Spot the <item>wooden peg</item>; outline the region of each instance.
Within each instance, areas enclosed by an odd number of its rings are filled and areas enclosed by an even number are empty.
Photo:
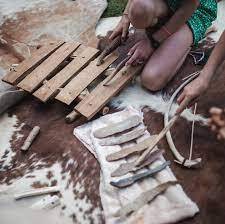
[[[66,123],[71,123],[81,116],[80,113],[77,112],[73,110],[73,111],[68,114],[65,119]]]
[[[39,133],[40,132],[40,128],[39,126],[35,126],[31,131],[25,141],[22,147],[21,148],[22,151],[27,151],[34,140]]]

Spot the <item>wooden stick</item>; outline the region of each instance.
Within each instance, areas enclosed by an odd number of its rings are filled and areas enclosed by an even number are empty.
[[[14,199],[16,200],[27,197],[36,196],[40,195],[45,194],[56,192],[59,192],[60,191],[60,187],[58,186],[54,186],[52,187],[46,187],[38,189],[31,190],[20,193],[14,194]]]
[[[143,153],[137,160],[136,162],[136,166],[138,166],[143,162],[145,161],[148,155],[158,143],[166,134],[175,123],[177,120],[179,116],[180,115],[175,115],[168,124],[159,134],[159,135],[156,136],[153,140],[151,144]]]
[[[82,115],[74,110],[68,114],[65,118],[66,123],[68,123],[68,124],[73,122],[81,116]],[[103,115],[106,115],[109,111],[110,110],[109,107],[105,106],[99,113]]]
[[[104,58],[111,53],[118,47],[120,46],[121,42],[121,36],[119,35],[109,44],[110,45],[106,47],[100,55],[97,61],[96,65],[98,66],[104,63]]]
[[[74,110],[68,114],[65,119],[66,123],[71,123],[81,116],[82,115]]]
[[[107,80],[104,84],[104,86],[109,86],[109,85],[114,83],[113,79],[120,70],[124,67],[126,63],[131,57],[132,56],[127,56],[125,59],[120,62],[110,76],[109,80],[108,78]]]
[[[22,147],[21,148],[22,151],[27,151],[34,140],[39,133],[40,132],[40,128],[39,126],[35,126],[31,131],[25,141]]]
[[[103,116],[104,115],[108,114],[108,113],[110,109],[110,108],[106,106],[104,107],[103,108],[100,112]]]

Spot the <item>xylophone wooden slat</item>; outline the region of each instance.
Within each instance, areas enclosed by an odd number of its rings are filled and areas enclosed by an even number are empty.
[[[69,105],[74,100],[75,100],[78,95],[94,80],[100,75],[101,75],[103,71],[107,69],[107,67],[111,64],[119,57],[114,54],[111,54],[106,58],[104,63],[102,65],[98,66],[96,64],[98,58],[93,61],[77,75],[65,86],[55,98],[60,101],[65,103]]]
[[[57,43],[49,45],[43,46],[39,49],[34,52],[31,57],[30,57],[19,64],[18,67],[15,68],[15,71],[12,71],[5,75],[2,80],[6,82],[14,85],[16,84],[26,77],[26,75],[27,75],[40,64],[55,51],[61,46],[65,43],[63,42],[57,42]]]
[[[58,67],[58,66],[68,58],[80,45],[81,44],[76,42],[74,43],[66,43],[64,44],[51,55],[28,75],[20,82],[17,86],[29,92],[33,92],[35,90],[41,85],[43,81],[49,77]]]
[[[46,83],[33,93],[34,96],[38,98],[42,101],[45,102],[50,98],[57,94],[58,89],[67,84],[70,79],[79,72],[98,54],[99,50],[95,49],[96,48],[87,47],[83,45],[82,45],[73,53],[72,57],[74,57],[74,59],[65,67],[58,73],[49,80]]]
[[[116,80],[115,82],[108,86],[104,86],[104,84],[109,78],[110,80],[110,76],[109,76],[102,82],[86,97],[78,104],[76,105],[74,109],[82,115],[86,117],[88,120],[92,118],[104,105],[108,103],[110,99],[114,96],[137,74],[141,71],[142,67],[143,66],[138,66],[136,67],[130,67],[127,71],[126,70],[126,68],[124,68],[115,76]],[[124,73],[126,71],[126,75]]]

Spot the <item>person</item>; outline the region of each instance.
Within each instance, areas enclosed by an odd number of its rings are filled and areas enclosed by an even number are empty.
[[[216,18],[217,14],[217,0],[129,0],[120,21],[109,38],[113,40],[116,36],[121,35],[123,41],[126,37],[130,23],[137,29],[142,31],[142,38],[132,47],[127,55],[132,55],[126,65],[134,65],[145,63],[141,76],[142,85],[152,91],[157,91],[162,89],[174,76],[183,63],[192,45],[196,45],[200,40],[204,38],[206,31],[211,25]],[[154,26],[159,20],[169,16],[169,18],[164,25],[153,33],[147,32],[148,28]]]
[[[200,96],[203,95],[209,86],[212,79],[218,67],[224,62],[225,58],[225,31],[224,31],[221,36],[218,42],[212,52],[206,64],[202,70],[201,71],[198,77],[185,87],[183,91],[177,100],[180,106],[178,107],[177,112],[178,113],[182,112],[184,110],[183,103],[185,100],[189,102],[189,104],[192,104],[197,101]]]

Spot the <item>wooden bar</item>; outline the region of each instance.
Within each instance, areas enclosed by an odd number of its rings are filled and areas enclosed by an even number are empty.
[[[12,71],[5,75],[2,80],[10,84],[16,84],[22,80],[24,78],[34,69],[40,64],[55,51],[61,46],[65,43],[63,42],[57,42],[57,43],[40,47],[40,48],[33,53],[31,57],[25,60],[18,65],[15,69],[15,71]]]
[[[41,65],[36,68],[20,82],[17,86],[29,92],[32,92],[40,86],[44,80],[48,78],[59,66],[62,62],[63,62],[79,47],[80,43],[74,42],[76,43],[66,43],[64,44],[45,60]]]
[[[115,81],[110,85],[108,86],[104,86],[104,82],[105,84],[110,78],[111,80],[111,76],[109,76],[102,82],[83,100],[74,108],[75,110],[87,118],[88,120],[92,118],[104,105],[108,103],[110,99],[118,93],[128,82],[132,80],[132,78],[142,70],[142,66],[138,66],[136,67],[129,67],[128,70],[125,66],[119,73],[118,72],[114,78]]]
[[[84,89],[93,81],[99,76],[101,75],[103,71],[107,69],[108,66],[114,62],[117,58],[116,54],[111,54],[106,58],[104,63],[102,65],[98,66],[96,64],[98,58],[93,61],[76,76],[65,86],[55,98],[60,101],[65,103],[66,104],[71,104],[73,100],[75,100]]]
[[[71,78],[72,78],[86,66],[98,53],[100,51],[94,48],[88,47],[81,45],[72,55],[71,57],[75,58],[65,67],[58,73],[49,80],[46,83],[33,93],[34,96],[38,98],[42,101],[45,102],[49,99],[55,95],[56,95],[58,90],[69,82]]]

